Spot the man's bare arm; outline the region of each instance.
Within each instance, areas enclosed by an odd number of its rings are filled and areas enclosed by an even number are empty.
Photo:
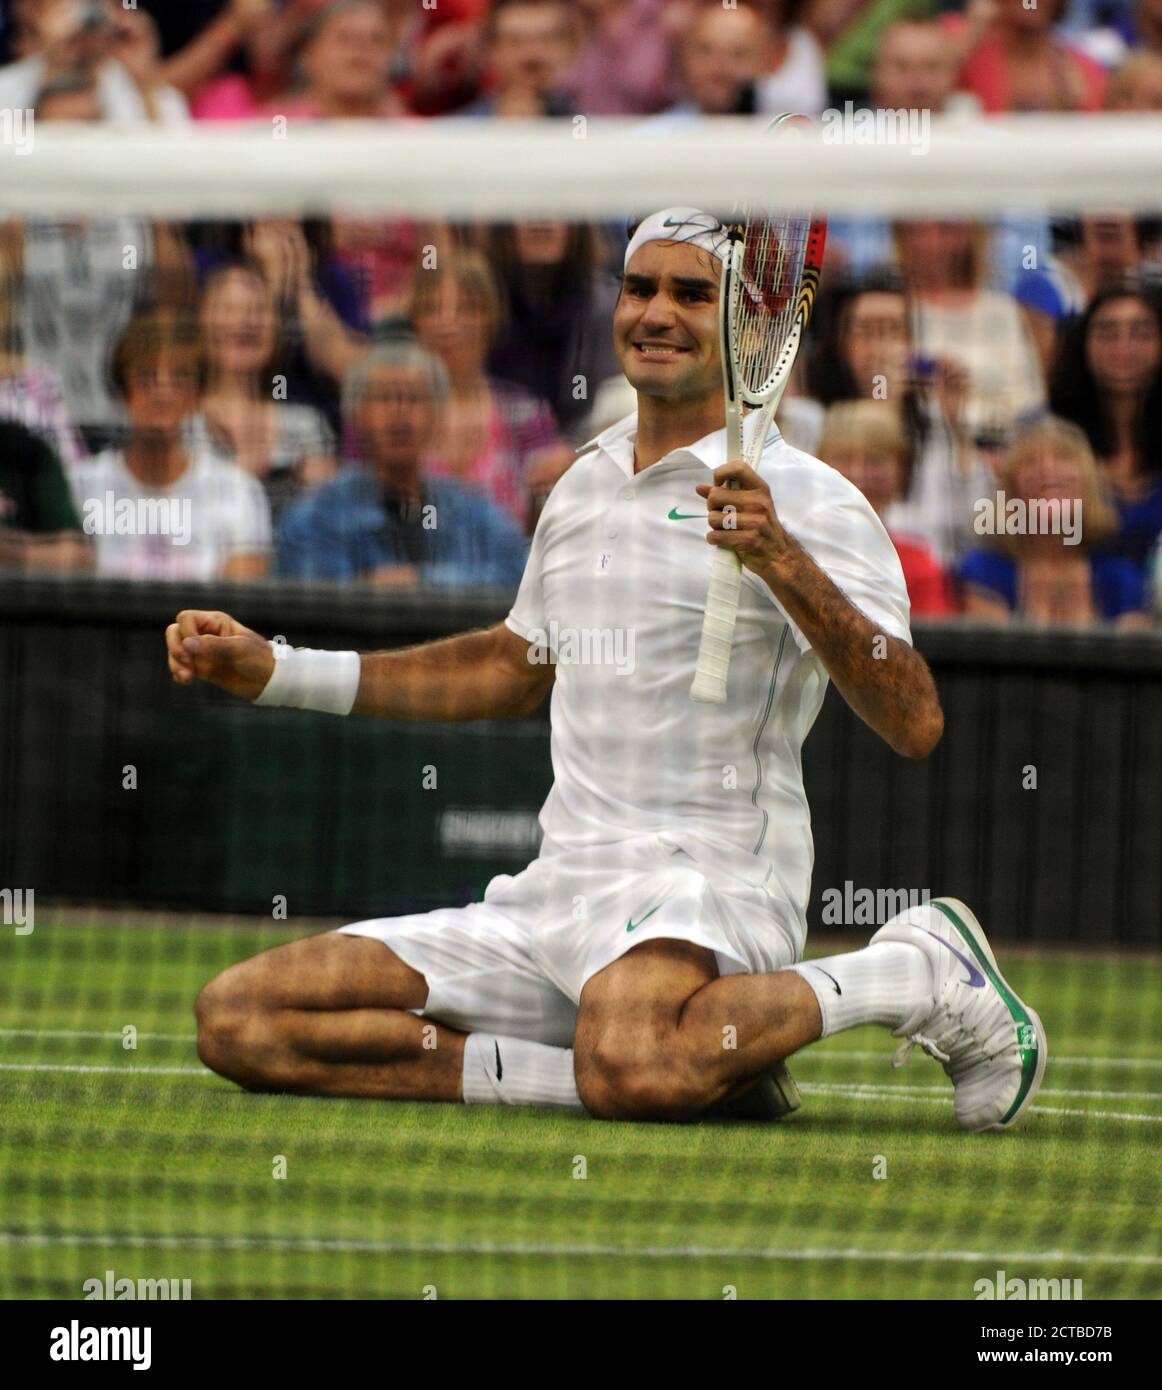
[[[791,537],[786,557],[764,578],[789,616],[809,640],[834,683],[855,713],[899,754],[915,759],[930,755],[943,733],[943,715],[932,674],[922,656],[901,639],[885,634],[852,603],[798,543]]]
[[[933,679],[924,659],[905,642],[884,633],[853,604],[780,523],[767,483],[739,460],[732,460],[715,471],[715,483],[698,485],[697,492],[707,500],[710,543],[734,549],[743,564],[764,581],[812,645],[834,683],[854,711],[899,754],[914,758],[927,757],[943,733],[943,716]]]
[[[530,645],[503,624],[406,649],[362,654],[360,662],[359,685],[353,712],[392,718],[449,721],[518,717],[534,710],[549,691],[555,674],[551,664],[529,662]],[[166,631],[167,658],[172,679],[184,686],[199,678],[250,701],[262,694],[275,670],[275,658],[267,640],[220,611],[183,610]]]
[[[364,654],[354,712],[403,719],[447,721],[520,717],[536,709],[552,686],[555,667],[528,661],[530,645],[502,623],[491,628],[467,633],[405,649]]]

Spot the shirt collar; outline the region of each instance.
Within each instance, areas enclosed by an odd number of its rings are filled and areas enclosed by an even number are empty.
[[[637,414],[636,410],[622,420],[606,429],[580,452],[585,452],[590,448],[597,448],[604,452],[627,477],[634,477],[633,460],[636,435]],[[690,456],[712,471],[727,461],[726,445],[727,433],[725,426],[696,441],[672,452],[664,458],[675,461]],[[755,411],[743,418],[743,432],[744,450],[752,441],[761,412]],[[776,424],[772,420],[764,446],[764,454],[782,440]]]

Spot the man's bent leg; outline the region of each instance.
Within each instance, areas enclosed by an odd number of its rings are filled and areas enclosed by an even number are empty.
[[[424,1006],[429,992],[425,978],[379,942],[333,932],[276,947],[226,970],[203,988],[196,1003],[199,1056],[208,1067],[249,1089],[359,1097],[455,1101],[460,1099],[465,1034],[407,1012]]]
[[[642,943],[591,978],[582,991],[575,1043],[575,1070],[580,1097],[590,1113],[606,1118],[691,1119],[757,1079],[778,1062],[820,1036],[822,1024],[818,1002],[809,984],[793,971],[719,977],[714,953],[692,943],[666,938]]]
[[[582,993],[575,1059],[578,1088],[586,1107],[596,1114],[624,1118],[690,1118],[737,1085],[820,1037],[867,1024],[882,1025],[938,1058],[953,1082],[957,1120],[966,1130],[1003,1129],[1016,1122],[1033,1102],[1044,1075],[1047,1042],[1041,1018],[1005,983],[979,920],[957,899],[942,898],[899,914],[877,932],[868,948],[768,973],[714,978],[715,960],[706,949],[666,937],[643,943],[591,978]]]
[[[518,1105],[535,1104],[580,1111],[571,1051],[534,1040],[509,1037],[496,1026],[505,1018],[503,991],[515,995],[514,979],[485,971],[476,982],[476,1013],[467,998],[459,1001],[468,1011],[457,1028],[410,1012],[429,1003],[428,978],[376,937],[337,931],[272,949],[228,969],[204,988],[197,1001],[199,1055],[210,1068],[252,1090],[271,1090],[320,1095]],[[563,1020],[553,1018],[547,1032],[560,1031]],[[442,933],[449,939],[454,930],[445,922]],[[463,980],[473,978],[464,962]]]

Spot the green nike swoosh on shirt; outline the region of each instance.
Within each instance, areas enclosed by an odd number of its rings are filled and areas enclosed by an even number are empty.
[[[673,507],[668,514],[668,519],[674,520],[695,519],[705,516],[705,513],[695,513],[687,514],[679,513],[676,507]]]
[[[659,910],[666,900],[662,900],[664,902],[659,904],[635,923],[630,919],[627,923],[627,932],[631,932],[641,925],[651,916]]]

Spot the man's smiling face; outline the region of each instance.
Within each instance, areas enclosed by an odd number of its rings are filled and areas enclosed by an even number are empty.
[[[642,394],[673,400],[702,399],[722,389],[718,323],[721,265],[716,257],[689,243],[650,241],[636,251],[626,271],[613,318],[615,347],[623,370],[631,385]]]

